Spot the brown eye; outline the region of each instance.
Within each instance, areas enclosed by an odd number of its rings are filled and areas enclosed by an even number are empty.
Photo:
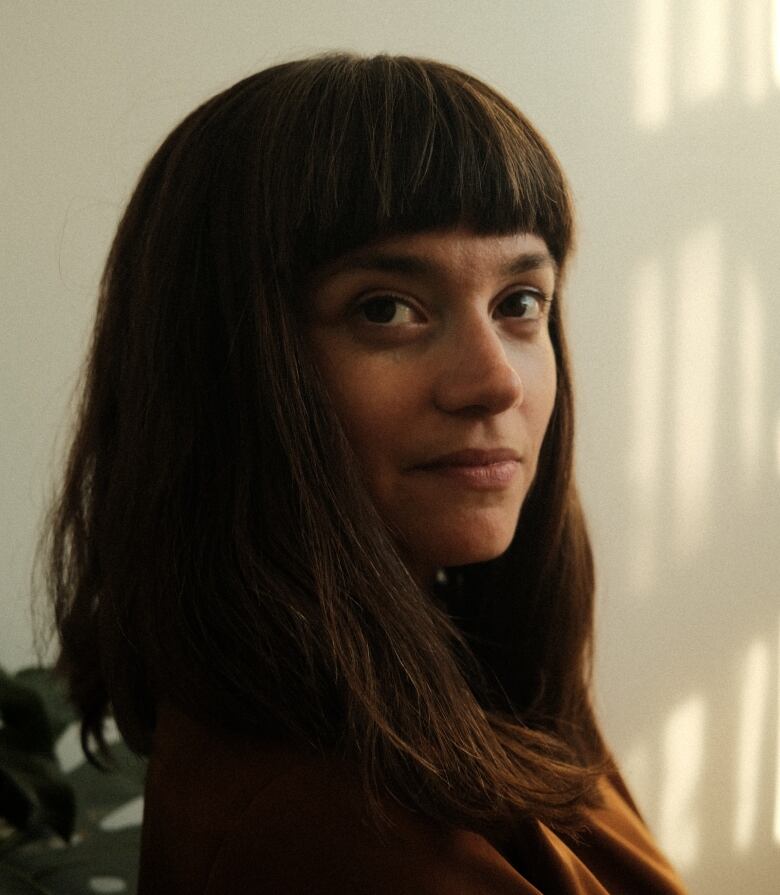
[[[546,299],[540,293],[530,290],[519,290],[504,298],[499,305],[503,316],[513,317],[525,319],[537,319],[542,316]]]
[[[414,313],[410,307],[403,302],[391,296],[376,296],[361,302],[357,309],[358,314],[366,321],[373,324],[407,323],[413,321]]]

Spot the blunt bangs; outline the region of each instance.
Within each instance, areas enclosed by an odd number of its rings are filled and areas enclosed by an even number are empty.
[[[567,185],[556,157],[525,117],[509,102],[472,76],[446,64],[404,57],[379,56],[367,59],[343,55],[329,55],[309,61],[317,72],[291,70],[287,101],[273,112],[276,133],[285,135],[267,148],[260,179],[264,186],[265,234],[274,233],[272,256],[282,269],[286,260],[294,270],[278,272],[298,277],[315,266],[376,239],[398,234],[462,226],[481,234],[531,232],[544,238],[560,269],[564,264],[572,239],[572,211]]]

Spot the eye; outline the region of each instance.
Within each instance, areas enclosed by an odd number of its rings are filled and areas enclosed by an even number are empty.
[[[499,305],[503,316],[512,317],[528,320],[534,320],[541,319],[545,312],[545,305],[550,302],[542,293],[528,289],[520,289],[503,298]]]
[[[356,314],[368,323],[379,325],[412,323],[417,321],[418,315],[407,303],[391,295],[382,295],[368,298],[359,303],[356,309]]]

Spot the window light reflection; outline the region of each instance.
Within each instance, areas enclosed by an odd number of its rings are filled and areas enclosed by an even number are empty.
[[[780,617],[778,623],[777,660],[776,664],[777,676],[776,685],[777,707],[777,722],[775,768],[775,800],[773,826],[773,838],[775,843],[780,846]]]
[[[764,356],[762,340],[763,325],[761,301],[755,277],[751,270],[743,270],[739,290],[739,361],[740,379],[739,426],[743,469],[748,482],[753,482],[758,474],[760,461],[763,388],[762,373],[764,369]]]
[[[654,817],[656,808],[653,798],[656,788],[653,777],[651,761],[651,751],[649,745],[646,741],[641,741],[634,744],[626,753],[621,762],[621,770],[625,778],[629,783],[632,794],[637,804],[645,817]]]
[[[727,41],[728,35],[728,3],[724,0],[693,0],[687,4],[691,18],[685,31],[690,37],[683,68],[683,90],[685,97],[694,103],[713,97],[723,90],[726,80]]]
[[[774,0],[772,28],[772,56],[774,81],[777,88],[780,89],[780,0]]]
[[[671,85],[670,80],[670,0],[640,0],[638,7],[635,65],[634,70],[636,97],[636,119],[639,126],[648,129],[656,129],[663,125],[669,117]]]
[[[756,104],[766,98],[769,85],[768,70],[769,18],[770,10],[766,0],[742,0],[741,7],[743,14],[743,40],[742,59],[744,92],[749,103]]]
[[[663,322],[666,288],[660,262],[652,258],[639,267],[630,293],[632,297],[630,394],[632,414],[629,444],[627,476],[633,507],[628,554],[631,558],[633,592],[643,593],[649,589],[654,578],[658,528],[658,487],[661,458],[661,438],[663,430],[664,329]]]
[[[775,426],[775,450],[776,472],[780,478],[780,413],[778,415]]]
[[[632,487],[645,500],[649,499],[657,488],[660,463],[660,447],[659,440],[663,418],[663,311],[666,306],[663,274],[658,260],[644,262],[638,271],[632,292],[631,373],[632,416],[629,458],[629,476]]]
[[[675,355],[672,375],[674,383],[674,457],[677,542],[683,555],[690,555],[699,549],[707,535],[709,484],[713,470],[716,437],[715,429],[718,407],[718,386],[722,235],[716,224],[687,235],[680,248],[677,287],[675,293]]]
[[[663,734],[663,760],[664,764],[660,797],[658,836],[660,842],[673,862],[683,871],[690,869],[698,862],[700,850],[700,839],[699,812],[697,804],[697,790],[703,767],[706,714],[705,700],[695,695],[674,710],[665,724]]]
[[[770,673],[770,650],[766,643],[757,640],[749,648],[744,664],[742,675],[740,720],[737,769],[737,791],[734,833],[734,842],[739,851],[746,852],[754,841],[761,783],[762,746],[768,705]]]

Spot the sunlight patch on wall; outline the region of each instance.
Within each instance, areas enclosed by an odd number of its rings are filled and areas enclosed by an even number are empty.
[[[766,0],[741,0],[741,8],[743,16],[742,78],[745,96],[749,103],[756,104],[765,99],[769,88],[768,54],[769,20],[769,7]]]
[[[729,33],[728,8],[727,0],[689,0],[686,19],[682,31],[688,38],[682,69],[682,92],[687,101],[698,102],[711,98],[723,90],[726,82],[727,42]]]
[[[637,124],[645,129],[656,129],[664,125],[669,116],[671,99],[671,80],[670,57],[671,46],[670,23],[670,0],[640,0],[638,7],[637,34],[635,43],[636,51],[634,68],[635,88],[635,113]]]
[[[740,722],[738,745],[736,806],[734,833],[734,842],[738,851],[746,852],[754,842],[761,787],[761,769],[762,749],[769,697],[770,675],[770,651],[766,642],[756,641],[749,647],[742,670]]]
[[[740,379],[738,412],[739,418],[740,445],[743,470],[748,483],[754,483],[759,473],[762,434],[761,430],[762,416],[764,353],[762,336],[764,325],[761,300],[757,283],[752,270],[744,269],[741,274],[739,289],[739,363]]]
[[[701,696],[694,696],[678,706],[670,715],[663,729],[663,772],[661,784],[658,837],[662,847],[682,872],[696,865],[700,855],[700,839],[699,812],[697,804],[697,791],[704,763],[704,752],[706,713],[705,701]]]
[[[774,81],[777,88],[780,89],[780,0],[774,0],[772,28],[772,60]]]
[[[780,846],[780,617],[778,622],[777,662],[776,666],[777,670],[776,690],[777,700],[777,724],[776,743],[775,766],[775,800],[773,824],[773,839],[776,845]]]
[[[656,789],[652,774],[650,748],[647,742],[641,741],[633,745],[625,754],[620,764],[622,774],[628,783],[631,793],[640,809],[645,817],[653,816],[656,808],[652,798]]]
[[[633,513],[628,554],[631,558],[632,588],[640,592],[646,591],[654,581],[658,528],[658,492],[661,457],[661,440],[663,428],[663,376],[664,372],[663,339],[663,315],[668,292],[660,262],[654,258],[640,265],[629,293],[632,297],[630,394],[633,415],[629,440],[627,478],[631,496]]]
[[[639,267],[632,292],[631,350],[632,362],[630,386],[633,416],[631,423],[631,434],[628,470],[631,484],[644,501],[651,499],[657,487],[660,468],[660,436],[663,420],[663,313],[668,304],[668,293],[665,293],[664,278],[660,263],[656,260],[649,260]]]
[[[702,547],[708,534],[707,502],[714,461],[719,348],[722,239],[720,230],[715,224],[689,234],[680,247],[677,286],[669,313],[675,324],[675,354],[672,374],[674,382],[674,443],[675,521],[677,542],[683,555],[690,555]]]
[[[771,78],[780,90],[780,0],[687,0],[676,5],[669,0],[640,0],[637,4],[637,25],[634,62],[635,118],[638,126],[647,130],[656,130],[668,123],[677,97],[690,104],[711,100],[724,92],[730,79],[731,46],[733,41],[739,41],[734,58],[743,94],[748,103],[755,105],[767,99]]]
[[[775,426],[775,454],[776,470],[779,478],[780,476],[780,413],[778,415]]]

